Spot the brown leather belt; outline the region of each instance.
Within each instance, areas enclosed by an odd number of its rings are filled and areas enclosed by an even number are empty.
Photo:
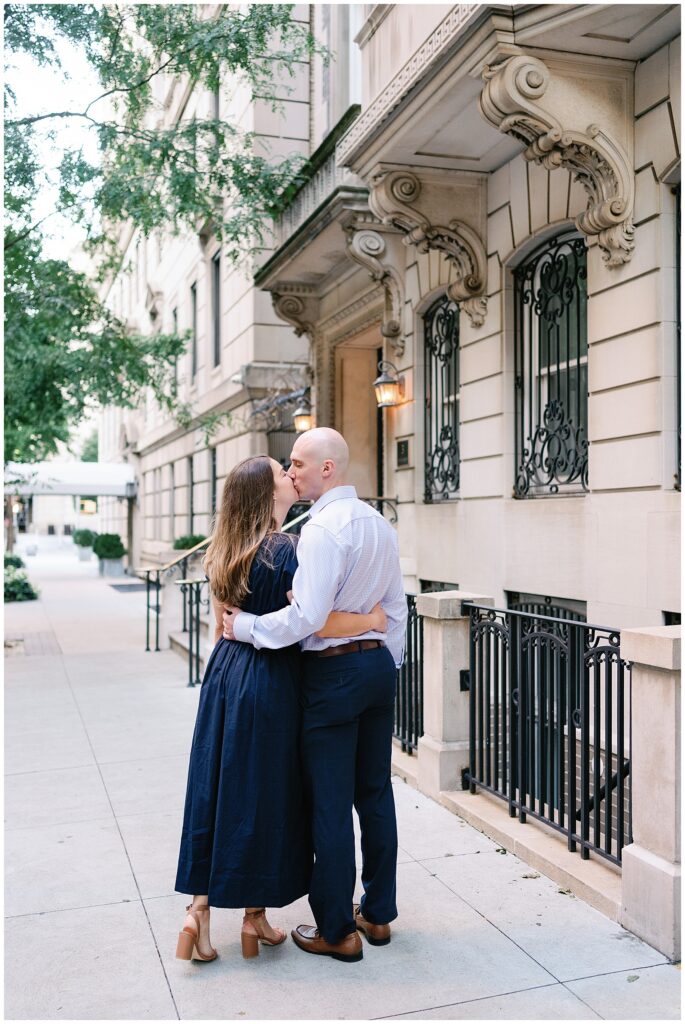
[[[369,639],[367,640],[353,641],[340,645],[329,647],[319,651],[307,651],[306,653],[320,658],[341,655],[385,646],[385,642],[375,639]]]

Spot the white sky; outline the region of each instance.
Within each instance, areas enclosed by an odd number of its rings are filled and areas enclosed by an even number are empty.
[[[13,69],[7,77],[17,96],[17,117],[64,110],[83,111],[89,102],[102,93],[97,77],[78,48],[60,39],[55,42],[62,61],[62,70],[54,67],[40,67],[27,55],[15,55],[12,60]],[[57,169],[65,146],[82,148],[87,159],[97,161],[98,153],[94,129],[83,119],[49,119],[35,127],[39,143],[38,152],[47,173],[35,197],[35,220],[45,216],[55,208],[57,197]],[[45,243],[44,250],[46,255],[53,258],[69,256],[84,238],[83,230],[75,226],[64,216],[50,216],[42,226]],[[95,116],[102,108],[96,107],[91,113]],[[55,140],[49,138],[49,132],[55,132]],[[77,256],[72,262],[80,262]]]

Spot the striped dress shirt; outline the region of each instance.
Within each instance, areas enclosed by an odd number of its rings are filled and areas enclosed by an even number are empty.
[[[314,651],[364,638],[385,640],[396,665],[400,666],[403,658],[407,613],[407,607],[400,567],[396,532],[377,511],[359,499],[353,486],[338,486],[323,494],[310,509],[310,518],[302,530],[297,550],[298,567],[293,578],[293,601],[290,606],[262,616],[241,612],[234,619],[234,635],[237,640],[253,644],[257,648],[279,649],[300,641],[303,651]],[[369,613],[379,600],[388,618],[387,634],[371,631],[354,638],[322,638],[312,635],[322,628],[331,610]]]

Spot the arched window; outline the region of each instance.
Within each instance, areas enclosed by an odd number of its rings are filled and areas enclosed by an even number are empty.
[[[587,393],[587,266],[585,241],[569,234],[555,238],[536,251],[514,271],[515,297],[515,497],[521,497],[588,489]]]
[[[459,488],[459,309],[456,303],[444,297],[434,304],[424,316],[425,413],[425,477],[424,500],[428,503],[455,497]]]

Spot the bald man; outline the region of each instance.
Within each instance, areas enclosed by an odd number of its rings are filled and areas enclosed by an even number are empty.
[[[358,499],[355,488],[344,483],[350,456],[344,437],[330,428],[317,428],[301,434],[292,449],[289,473],[300,498],[314,501],[297,547],[298,568],[293,579],[293,600],[291,606],[258,618],[234,608],[224,613],[224,637],[274,649],[300,642],[304,653],[302,750],[305,778],[311,801],[315,857],[309,899],[317,926],[299,925],[291,934],[299,949],[350,963],[363,959],[360,930],[374,946],[390,942],[390,922],[395,919],[397,832],[390,773],[396,670],[402,661],[407,611],[395,532],[379,513]],[[315,637],[332,610],[368,612],[380,600],[388,618],[387,635],[371,631],[355,639]],[[352,811],[355,805],[361,828],[363,898],[358,908],[353,906],[356,872]]]

